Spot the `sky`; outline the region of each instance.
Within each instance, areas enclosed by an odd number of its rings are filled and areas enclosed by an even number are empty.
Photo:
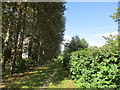
[[[66,23],[65,30],[66,28],[64,38],[66,40],[70,40],[73,36],[77,35],[81,38],[85,38],[87,42],[88,42],[90,46],[99,46],[99,47],[104,45],[105,44],[105,40],[101,37],[104,36],[108,36],[110,34],[117,34],[118,26],[117,22],[114,21],[114,20],[109,16],[114,14],[113,13],[117,11],[116,8],[118,8],[118,3],[116,2],[68,2],[65,4],[67,9],[65,12]]]

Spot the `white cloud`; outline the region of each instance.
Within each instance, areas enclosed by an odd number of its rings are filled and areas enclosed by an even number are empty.
[[[88,41],[90,47],[91,46],[96,46],[101,47],[105,44],[103,43],[99,43],[92,41]]]
[[[61,51],[64,51],[64,46],[65,45],[61,44]]]
[[[67,42],[71,41],[71,36],[67,35],[65,35],[64,38],[63,44],[67,43]]]
[[[118,34],[117,30],[116,32],[112,32],[100,34],[93,35],[96,37],[97,37],[102,40],[104,38],[101,36],[108,37],[110,36],[108,35],[117,35]],[[103,41],[99,43],[98,43],[94,41],[88,41],[89,45],[92,46],[96,46],[101,47],[106,43]]]
[[[70,42],[71,40],[71,36],[67,35],[65,35],[64,38],[64,40],[61,45],[61,51],[64,51],[64,44]]]
[[[67,36],[69,35],[65,36],[64,35],[64,40],[62,45],[61,46],[61,51],[65,50],[64,49],[64,44],[70,41],[71,41],[71,36]],[[94,41],[88,41],[87,39],[87,41],[89,44],[89,46],[96,46],[101,47],[105,44],[103,43],[98,43]]]
[[[113,28],[113,26],[106,25],[108,26],[98,27],[93,29],[93,31],[100,31],[103,30],[101,31],[107,30]]]
[[[117,32],[112,32],[108,33],[104,33],[103,36],[108,37],[110,35],[117,35],[119,33]]]
[[[106,44],[104,43],[106,42],[102,42],[98,43],[94,41],[88,41],[87,39],[87,41],[89,44],[89,46],[96,46],[101,47]],[[65,34],[63,44],[61,46],[61,51],[65,50],[64,49],[64,44],[71,41],[72,38],[70,37],[72,36],[66,35]],[[95,37],[98,37],[103,39],[102,36],[108,37],[108,36],[112,34],[113,35],[117,35],[119,33],[117,32],[110,32],[110,33],[96,34]],[[103,28],[103,29],[107,28],[107,26]],[[97,29],[96,28],[96,30],[97,30]]]
[[[101,36],[108,37],[110,35],[117,35],[119,33],[117,32],[111,32],[102,34],[97,34],[94,36],[101,38],[103,37]]]

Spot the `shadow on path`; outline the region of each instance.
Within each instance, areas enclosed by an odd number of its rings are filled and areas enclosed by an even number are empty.
[[[46,80],[50,77],[52,78],[51,81],[51,83],[56,84],[60,83],[60,81],[62,81],[67,74],[64,69],[63,70],[62,64],[61,64],[58,62],[53,62],[55,63],[51,63],[41,67],[37,67],[32,70],[33,71],[21,73],[20,74],[16,74],[8,75],[4,76],[2,82],[3,80],[3,88],[41,88],[44,84]],[[57,68],[57,70],[56,74],[52,77],[51,76],[54,72],[56,70]]]

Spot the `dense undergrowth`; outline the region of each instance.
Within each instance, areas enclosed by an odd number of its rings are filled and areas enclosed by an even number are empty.
[[[107,40],[105,45],[104,46],[99,48],[97,47],[90,47],[85,49],[81,49],[73,52],[71,53],[67,53],[69,54],[67,67],[69,67],[69,72],[70,76],[74,81],[75,79],[76,84],[78,88],[120,88],[120,61],[118,42],[118,36],[112,36],[111,34],[111,36],[104,38]],[[58,60],[64,59],[64,55],[60,55],[62,56],[59,56]]]
[[[11,73],[10,70],[12,68],[8,68],[10,67],[10,63],[9,65],[10,62],[7,62],[6,65],[6,69],[5,70],[3,69],[2,71],[3,75],[6,74],[11,74],[18,73],[22,73],[30,70],[30,68],[37,66],[34,61],[34,60],[31,59],[31,60],[27,58],[24,58],[20,60],[19,59],[14,68],[14,72]]]
[[[5,88],[6,87],[10,88],[14,87],[25,88],[40,88],[44,85],[44,81],[48,78],[52,76],[50,75],[56,70],[57,70],[55,76],[53,77],[52,78],[49,84],[50,84],[49,88],[56,88],[62,86],[60,85],[64,85],[65,87],[65,82],[69,81],[70,80],[70,78],[75,81],[77,87],[80,88],[114,88],[119,89],[120,87],[120,58],[118,41],[118,37],[116,36],[111,36],[107,38],[104,38],[107,40],[105,45],[102,47],[91,47],[83,49],[80,49],[71,53],[62,53],[56,58],[52,60],[55,62],[49,62],[49,65],[41,68],[40,69],[36,69],[31,72],[31,74],[25,75],[24,76],[24,71],[26,74],[26,70],[30,69],[30,67],[34,67],[35,63],[31,60],[24,59],[17,63],[18,68],[17,66],[16,70],[18,74],[16,74],[17,76],[17,78],[13,76],[14,77],[9,77],[9,75],[5,75],[3,79],[4,84],[6,84]],[[67,60],[66,64],[69,69],[65,70],[64,63],[64,59]],[[18,75],[20,74],[18,73],[23,74],[23,76],[22,77]],[[65,80],[64,82],[64,78],[68,78],[69,80]],[[12,80],[9,82],[7,81]],[[71,80],[70,83],[72,83]],[[62,84],[59,83],[63,82],[62,83]],[[66,57],[64,56],[67,55]]]
[[[120,64],[119,59],[120,61],[118,46],[118,41],[117,37],[112,37],[106,38],[108,40],[105,46],[98,48],[84,50],[80,50],[72,53],[70,57],[70,69],[72,80],[73,78],[76,82],[76,85],[80,88],[119,88],[120,86]]]

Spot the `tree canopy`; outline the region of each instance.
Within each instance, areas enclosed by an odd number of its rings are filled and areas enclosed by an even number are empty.
[[[22,60],[22,55],[24,54],[28,56],[28,58],[34,60],[35,63],[38,64],[42,64],[47,61],[48,61],[53,58],[59,53],[60,49],[60,45],[62,42],[65,29],[65,20],[64,15],[65,7],[64,2],[55,2],[57,3],[51,2],[3,2],[2,5],[2,34],[3,32],[2,40],[2,49],[3,47],[2,54],[3,52],[2,58],[2,62],[3,68],[5,68],[5,64],[9,64],[11,73],[15,67],[16,67],[19,60]]]
[[[72,41],[71,39],[70,43],[66,43],[65,48],[65,50],[63,51],[67,52],[71,52],[75,51],[79,49],[83,49],[88,47],[88,43],[87,42],[84,38],[80,39],[79,36],[75,35],[77,36],[72,37]]]

